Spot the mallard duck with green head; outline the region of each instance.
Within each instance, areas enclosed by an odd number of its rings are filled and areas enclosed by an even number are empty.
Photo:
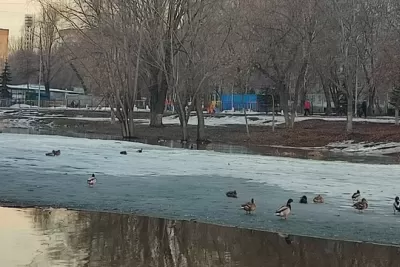
[[[291,211],[291,203],[294,201],[291,199],[289,199],[285,205],[281,207],[277,210],[276,209],[275,215],[280,217],[286,220],[289,215],[290,215]]]

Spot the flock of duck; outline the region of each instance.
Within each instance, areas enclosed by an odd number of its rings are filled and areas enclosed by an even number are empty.
[[[360,202],[361,194],[358,189],[352,196],[353,203],[352,207],[359,211],[362,211],[368,208],[368,203],[366,199],[362,198]],[[293,203],[293,199],[289,198],[287,203],[275,211],[275,215],[280,217],[284,219],[287,219],[291,212],[291,203]],[[241,205],[241,209],[245,210],[246,214],[250,214],[256,210],[256,205],[253,197],[250,202],[245,203]],[[400,199],[397,195],[393,204],[393,209],[395,215],[396,212],[400,212]],[[94,186],[97,181],[95,174],[91,174],[93,175],[87,179],[88,186]],[[315,196],[312,201],[317,204],[321,204],[324,203],[324,198],[320,195]],[[60,150],[51,150],[53,151],[45,154],[47,156],[60,156],[61,154]],[[236,190],[225,193],[227,197],[238,198]],[[299,203],[303,204],[307,204],[308,202],[307,196],[303,195],[300,199]],[[127,151],[121,151],[120,154],[127,155]],[[140,149],[136,151],[141,154],[144,149]]]
[[[361,194],[359,190],[351,196],[353,203],[352,207],[361,212],[362,211],[368,208],[368,203],[365,198],[361,198]],[[292,209],[291,203],[293,203],[293,199],[289,199],[286,204],[281,207],[275,211],[275,215],[280,217],[286,220],[290,214]],[[256,210],[256,205],[253,197],[250,202],[245,203],[241,205],[241,209],[242,209],[247,213],[245,214],[250,214]],[[395,215],[396,212],[400,212],[400,199],[397,195],[393,204],[393,209]],[[320,204],[324,203],[324,198],[320,195],[313,198],[313,203]],[[230,191],[226,193],[226,197],[236,198],[238,197],[235,189],[234,191]],[[308,203],[307,197],[305,195],[300,198],[299,203],[304,204]]]
[[[91,174],[93,175],[87,179],[87,184],[91,187],[92,187],[96,184],[97,180],[97,177],[96,179],[95,174]],[[47,156],[59,156],[61,155],[61,151],[59,150],[53,150],[50,152],[44,154]],[[123,155],[127,155],[127,151],[121,151],[120,154]],[[142,153],[143,151],[143,149],[139,149],[138,151],[137,149],[137,153]]]

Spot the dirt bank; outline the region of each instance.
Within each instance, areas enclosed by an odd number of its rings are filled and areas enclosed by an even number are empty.
[[[315,119],[306,121],[296,122],[294,130],[288,130],[281,126],[277,126],[275,132],[268,126],[250,126],[250,140],[247,136],[245,126],[241,125],[213,126],[206,127],[207,138],[212,142],[242,145],[245,144],[258,145],[304,147],[319,147],[324,146],[332,142],[350,140],[358,142],[368,141],[369,142],[400,142],[400,129],[393,124],[358,122],[354,122],[354,132],[348,136],[345,132],[345,122],[337,121],[327,121]],[[58,118],[41,120],[41,124],[46,124],[53,122],[52,124],[54,131],[72,131],[78,133],[93,133],[114,136],[119,136],[121,132],[119,123],[112,124],[107,121],[86,121]],[[155,139],[159,138],[173,140],[179,140],[181,137],[181,130],[179,125],[168,125],[162,128],[152,128],[145,124],[139,124],[135,127],[137,139]],[[189,135],[192,142],[196,141],[196,126],[189,126]]]

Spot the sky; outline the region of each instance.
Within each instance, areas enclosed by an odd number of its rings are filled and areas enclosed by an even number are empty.
[[[18,37],[21,33],[21,28],[24,23],[24,18],[25,14],[30,14],[38,12],[38,4],[33,0],[0,0],[0,28],[10,29],[10,37]]]

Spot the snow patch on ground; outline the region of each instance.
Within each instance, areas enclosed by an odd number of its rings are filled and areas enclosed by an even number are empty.
[[[392,142],[387,143],[383,142],[376,142],[378,143],[370,142],[363,142],[357,143],[352,140],[347,140],[349,141],[329,143],[326,147],[334,152],[352,153],[374,155],[382,155],[396,153],[400,153],[400,143]]]
[[[32,123],[36,120],[29,118],[25,119],[5,119],[1,121],[1,127],[6,128],[21,128],[25,129],[32,128]]]
[[[36,106],[24,104],[15,104],[11,106],[8,108],[17,109],[21,108],[25,109],[34,108],[39,108]]]
[[[78,116],[76,117],[60,117],[63,119],[75,120],[84,121],[111,121],[111,118],[95,117],[88,117]]]
[[[205,125],[208,126],[241,125],[246,125],[245,116],[237,116],[227,115],[222,117],[217,116],[213,116],[205,117]],[[273,118],[271,115],[248,115],[248,124],[255,126],[271,126]],[[394,119],[390,117],[376,117],[374,118],[354,118],[354,122],[382,123],[394,123]],[[297,122],[309,120],[340,121],[346,121],[346,117],[317,117],[311,116],[309,117],[296,117],[295,121]],[[179,124],[179,119],[177,115],[171,115],[163,118],[163,124]],[[275,125],[284,124],[284,116],[275,116]],[[190,116],[188,123],[190,125],[197,125],[197,116]]]
[[[244,125],[246,124],[244,116],[233,116],[215,117],[211,116],[204,118],[206,126],[213,126],[236,125]],[[256,125],[260,126],[264,125],[272,125],[272,116],[263,116],[259,115],[257,116],[251,115],[253,116],[248,116],[248,125]],[[163,124],[179,124],[179,119],[177,115],[170,115],[172,116],[167,116],[163,118]],[[197,125],[197,116],[190,116],[188,123],[190,125]],[[274,117],[277,124],[285,122],[278,117]]]
[[[86,107],[74,108],[68,107],[64,105],[65,106],[47,107],[40,107],[39,109],[42,110],[82,110],[101,111],[111,111],[111,108],[109,107]],[[38,106],[23,104],[15,104],[11,106],[8,108],[15,109],[38,109],[38,108]],[[141,112],[150,112],[150,109],[148,108],[144,109],[135,107],[134,110],[134,111]]]
[[[225,110],[221,112],[221,114],[238,115],[244,115],[244,112],[243,111],[239,111]],[[265,112],[259,112],[250,110],[246,110],[246,114],[249,115],[256,115],[265,114]]]
[[[110,121],[111,123],[111,118],[97,117],[89,117],[78,116],[74,117],[60,117],[63,119],[75,120],[82,121],[94,121],[105,122]],[[149,123],[149,120],[145,119],[134,119],[135,122],[138,123],[142,124],[143,123]],[[118,121],[118,118],[115,118],[116,121]]]

